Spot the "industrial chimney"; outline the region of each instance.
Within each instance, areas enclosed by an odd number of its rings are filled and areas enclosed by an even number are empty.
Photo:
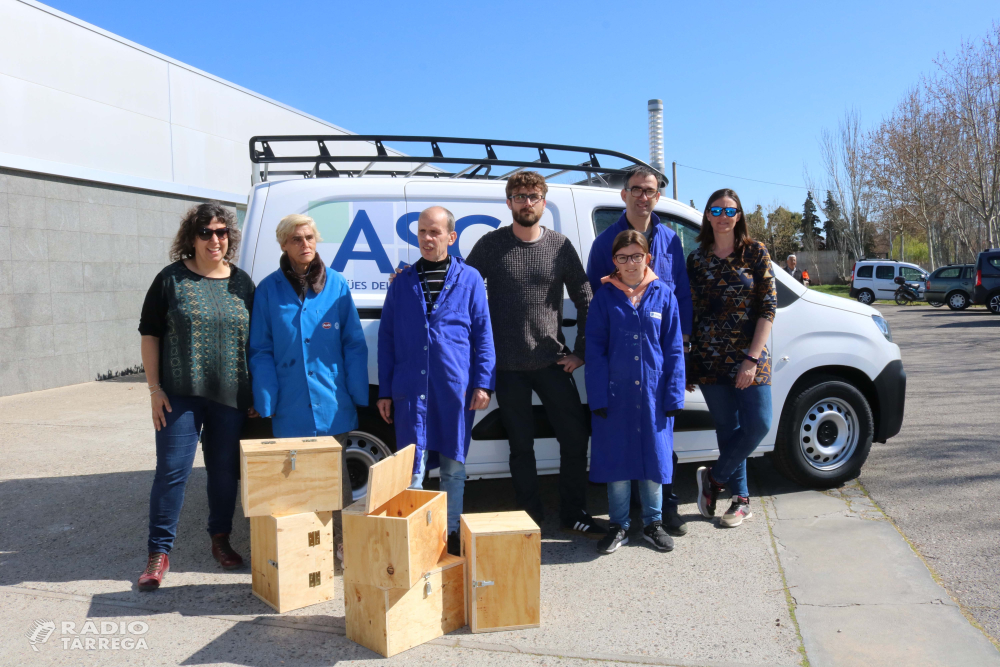
[[[648,100],[650,165],[662,173],[664,172],[665,167],[663,143],[663,101],[659,99]]]

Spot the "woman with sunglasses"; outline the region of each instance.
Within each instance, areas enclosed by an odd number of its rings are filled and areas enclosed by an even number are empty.
[[[644,539],[661,551],[672,551],[673,541],[662,526],[662,486],[672,484],[673,418],[683,408],[685,377],[680,314],[673,288],[659,279],[650,267],[649,244],[642,233],[632,229],[618,233],[611,247],[615,272],[604,277],[591,303],[587,318],[586,383],[592,418],[590,481],[607,483],[610,525],[607,535],[598,542],[597,551],[610,554],[628,542],[632,480],[638,481]]]
[[[232,211],[213,201],[192,208],[182,220],[169,255],[173,262],[157,275],[147,293],[140,317],[141,353],[149,389],[156,444],[157,464],[150,499],[147,567],[138,580],[138,590],[151,591],[159,587],[167,570],[187,484],[200,436],[208,481],[208,532],[211,537],[211,553],[224,569],[241,568],[244,559],[229,545],[236,500],[239,465],[239,437],[246,415],[252,411],[252,394],[247,361],[247,351],[254,287],[251,277],[229,261],[235,256],[240,236]]]
[[[738,195],[731,189],[721,189],[712,194],[705,209],[701,231],[696,239],[700,245],[688,256],[687,267],[694,305],[690,352],[688,359],[688,391],[699,385],[715,423],[720,456],[713,467],[700,467],[697,472],[699,512],[707,518],[714,518],[718,496],[727,487],[734,498],[720,521],[723,527],[735,527],[751,516],[746,471],[746,459],[756,448],[770,429],[772,415],[771,394],[771,360],[766,345],[776,311],[776,288],[770,257],[765,245],[749,237],[744,213]]]

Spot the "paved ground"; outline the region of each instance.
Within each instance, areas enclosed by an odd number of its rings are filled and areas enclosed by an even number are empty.
[[[597,557],[592,541],[562,534],[552,525],[543,525],[542,628],[535,630],[470,636],[467,628],[385,662],[405,664],[567,665],[604,663],[715,666],[802,664],[804,652],[812,665],[1000,665],[1000,655],[964,617],[857,484],[827,494],[805,491],[779,478],[766,460],[754,460],[751,476],[755,518],[738,530],[724,530],[695,518],[693,465],[679,468],[677,488],[692,529],[671,554],[657,553],[639,541],[608,557]],[[128,381],[89,384],[0,398],[0,664],[276,665],[353,664],[380,658],[345,639],[342,598],[279,616],[249,594],[250,572],[222,572],[211,559],[203,526],[207,514],[204,471],[199,457],[191,480],[166,586],[155,594],[138,594],[133,583],[144,564],[146,518],[154,458],[145,385]],[[143,637],[150,649],[73,648],[72,637],[61,633],[61,623],[89,621],[97,624],[141,621],[149,626]],[[508,479],[469,483],[466,510],[508,509],[512,494]],[[47,643],[32,647],[25,636],[36,619],[54,620],[59,628]],[[237,508],[233,545],[245,555],[249,552],[248,523]],[[607,512],[604,487],[592,486],[591,501],[595,514]],[[545,481],[547,504],[555,506],[555,477]]]
[[[891,306],[878,304],[891,325],[894,339],[901,347],[908,380],[905,418],[901,433],[884,445],[875,445],[861,476],[861,482],[910,540],[950,593],[996,642],[1000,637],[1000,428],[1000,318],[980,308],[955,313],[945,308]]]

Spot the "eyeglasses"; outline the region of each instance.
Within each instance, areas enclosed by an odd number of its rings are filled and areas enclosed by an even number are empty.
[[[544,199],[543,195],[535,194],[522,194],[518,193],[520,194],[515,194],[510,197],[515,203],[523,203],[526,201],[533,205]]]
[[[636,186],[637,187],[632,187],[629,191],[631,195],[635,198],[639,198],[644,195],[648,199],[652,199],[659,191],[655,189],[644,189],[640,187]]]
[[[228,238],[229,231],[228,227],[213,229],[203,228],[198,231],[197,234],[200,239],[204,241],[209,241],[213,235],[213,234],[220,240]]]
[[[630,261],[635,264],[640,264],[647,255],[640,253],[630,255],[620,254],[614,255],[614,261],[618,264],[623,265]]]
[[[709,213],[714,217],[721,217],[724,211],[726,216],[730,218],[734,218],[740,210],[738,208],[730,207],[709,207]]]

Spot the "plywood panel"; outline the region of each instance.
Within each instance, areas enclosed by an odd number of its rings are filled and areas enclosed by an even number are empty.
[[[440,561],[435,569],[409,589],[382,589],[367,584],[345,583],[345,607],[348,638],[386,657],[394,655],[464,626],[466,622],[464,583],[464,559],[448,556]]]
[[[372,466],[369,470],[369,478],[366,504],[367,512],[370,513],[389,502],[393,498],[408,488],[412,480],[414,458],[416,450],[415,445],[410,445]]]
[[[520,532],[511,532],[511,527],[526,526],[519,517],[505,518],[501,516],[462,515],[461,528],[462,553],[468,560],[467,588],[469,624],[473,633],[540,626],[540,532],[537,527]],[[491,527],[502,532],[480,533],[473,530],[473,526],[478,528]]]
[[[434,569],[446,550],[447,540],[447,505],[446,494],[442,492],[406,490],[371,514],[364,514],[360,500],[343,511],[345,580],[385,588],[411,588],[425,573]]]
[[[336,511],[342,508],[341,446],[332,438],[278,439],[241,442],[242,502],[245,516],[280,516],[310,512]],[[291,454],[295,450],[294,465]]]
[[[473,533],[488,533],[521,532],[538,531],[539,527],[525,511],[512,511],[510,512],[501,512],[464,514],[460,515]]]
[[[280,613],[333,599],[335,591],[333,556],[332,512],[321,512],[278,517],[251,517],[251,558],[254,594]]]

